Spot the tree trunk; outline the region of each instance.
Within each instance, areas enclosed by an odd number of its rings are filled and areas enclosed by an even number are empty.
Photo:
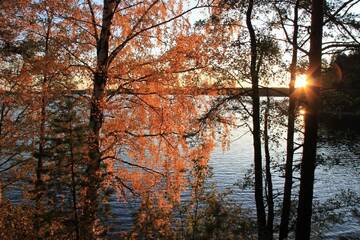
[[[38,153],[38,157],[36,167],[35,193],[35,204],[36,210],[34,222],[34,227],[36,232],[39,233],[41,225],[40,218],[41,205],[41,201],[43,194],[43,187],[44,189],[42,177],[43,169],[43,163],[45,154],[46,132],[45,126],[46,122],[46,110],[48,99],[48,74],[44,68],[44,71],[42,85],[40,117],[39,140]],[[52,19],[48,15],[47,21],[45,41],[45,45],[44,58],[46,63],[48,64],[49,50],[49,45],[52,23]]]
[[[293,44],[292,56],[291,69],[291,77],[289,85],[289,102],[288,115],[287,138],[287,151],[285,167],[285,173],[284,192],[282,208],[280,228],[279,235],[279,240],[287,239],[288,233],[288,229],[289,221],[291,206],[291,200],[293,177],[293,171],[294,141],[294,137],[296,106],[296,97],[294,94],[296,77],[297,63],[297,52],[298,22],[298,16],[299,0],[297,0],[295,4],[294,11],[294,17]]]
[[[2,137],[3,124],[5,116],[5,103],[3,103],[1,104],[0,119],[0,137]],[[1,207],[3,200],[3,191],[2,180],[0,180],[0,207]],[[0,155],[2,152],[2,146],[0,141]]]
[[[79,222],[77,204],[77,193],[76,189],[77,185],[76,183],[75,168],[74,146],[73,141],[73,133],[72,118],[69,122],[69,141],[70,155],[71,181],[71,190],[72,196],[73,210],[75,229],[75,239],[78,240],[80,239],[80,233]]]
[[[84,214],[83,227],[85,228],[82,232],[85,234],[89,234],[88,239],[93,239],[93,229],[96,218],[96,213],[98,208],[98,204],[97,200],[98,196],[98,189],[100,185],[100,163],[101,159],[100,144],[100,130],[102,125],[103,119],[103,111],[101,105],[104,98],[105,87],[106,77],[103,75],[95,75],[93,95],[92,96],[90,117],[89,126],[88,153],[88,158],[89,158],[86,171],[86,188],[85,197]]]
[[[253,136],[254,158],[255,185],[255,198],[257,213],[258,237],[259,240],[266,239],[267,235],[266,226],[266,216],[264,204],[263,193],[262,170],[261,142],[260,123],[260,109],[259,88],[258,84],[259,78],[256,70],[257,56],[256,35],[252,23],[251,18],[254,4],[254,0],[249,0],[249,4],[246,13],[246,22],[248,30],[250,35],[251,45],[251,62],[250,71],[252,84],[252,88],[253,126]]]
[[[85,239],[94,239],[93,229],[95,225],[96,215],[98,204],[97,200],[98,196],[98,190],[101,182],[100,173],[101,152],[100,145],[100,131],[103,121],[103,106],[105,95],[105,91],[107,79],[109,49],[110,29],[116,3],[116,1],[110,0],[104,0],[103,7],[103,11],[101,31],[99,38],[97,41],[97,66],[94,74],[93,85],[93,91],[91,100],[89,125],[88,154],[88,163],[86,171],[87,182],[86,185],[85,199],[86,203],[84,209],[83,233],[88,234]]]
[[[310,42],[309,65],[310,85],[307,90],[307,112],[305,116],[305,133],[303,153],[303,157],[301,165],[300,190],[299,197],[299,203],[297,211],[296,240],[306,240],[310,239],[311,224],[312,206],[313,193],[314,175],[316,163],[316,155],[317,133],[318,125],[319,97],[319,86],[321,78],[321,57],[322,37],[323,15],[323,0],[313,0],[312,5],[311,28]]]
[[[268,95],[267,99],[267,103],[265,111],[264,122],[264,138],[265,160],[265,168],[266,176],[265,174],[267,193],[267,203],[268,207],[267,226],[267,235],[268,233],[267,239],[273,239],[273,231],[274,211],[273,190],[272,178],[271,171],[271,159],[269,147],[269,136],[268,132],[269,126],[269,116],[270,100]]]

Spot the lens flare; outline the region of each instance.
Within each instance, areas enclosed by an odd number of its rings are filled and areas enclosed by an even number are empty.
[[[307,78],[305,74],[300,74],[302,75],[298,75],[296,79],[295,86],[295,88],[303,88],[307,86],[308,82],[307,83]]]

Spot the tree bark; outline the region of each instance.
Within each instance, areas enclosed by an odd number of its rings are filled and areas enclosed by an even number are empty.
[[[303,152],[303,156],[301,166],[300,189],[299,198],[299,203],[297,211],[296,236],[296,240],[306,240],[310,239],[311,224],[312,206],[313,193],[314,175],[316,163],[316,152],[317,136],[318,122],[319,100],[320,96],[319,91],[319,87],[321,80],[321,56],[322,34],[324,0],[312,0],[311,30],[310,40],[309,67],[310,84],[307,90],[307,112],[305,116],[305,134]]]
[[[35,192],[35,204],[36,210],[34,222],[34,226],[35,230],[38,234],[39,239],[39,233],[41,226],[40,216],[41,206],[41,201],[43,194],[43,181],[42,177],[43,171],[43,165],[45,153],[45,145],[46,141],[45,139],[46,135],[46,131],[45,126],[47,118],[46,109],[48,102],[48,75],[47,70],[43,69],[44,73],[43,78],[41,89],[41,101],[40,118],[39,137],[38,156],[36,166]],[[52,23],[52,18],[47,15],[47,20],[45,40],[45,44],[44,57],[46,64],[48,64],[50,39]]]
[[[89,159],[86,171],[87,182],[86,185],[85,199],[86,203],[84,209],[83,233],[87,234],[86,239],[94,239],[95,237],[92,229],[95,227],[96,214],[98,207],[98,190],[101,182],[100,171],[101,154],[100,143],[100,132],[103,122],[103,106],[105,95],[105,91],[107,79],[109,47],[109,42],[111,31],[111,22],[115,11],[116,1],[112,0],[104,0],[103,7],[102,25],[99,39],[97,41],[97,64],[93,80],[93,91],[90,106],[89,132],[88,147],[88,157]]]
[[[267,194],[268,215],[267,218],[267,227],[268,235],[267,239],[273,240],[273,231],[274,211],[274,207],[273,188],[271,170],[271,159],[269,145],[269,136],[268,132],[269,126],[269,121],[270,101],[269,96],[267,96],[267,102],[265,111],[264,122],[264,138],[265,160],[265,174]]]
[[[73,210],[75,229],[75,238],[76,240],[80,240],[80,234],[79,221],[77,204],[77,193],[76,189],[77,185],[76,183],[75,168],[74,143],[73,145],[73,132],[72,119],[70,119],[69,124],[69,141],[70,155],[71,181],[71,188],[72,196]]]
[[[3,103],[1,104],[0,117],[0,137],[2,137],[3,129],[3,125],[5,114],[5,103]],[[0,181],[0,207],[1,207],[3,200],[3,190],[2,181]],[[2,152],[2,142],[0,142],[0,155]]]
[[[252,88],[253,126],[253,136],[254,158],[255,185],[255,198],[257,213],[258,240],[266,239],[267,235],[266,226],[266,216],[264,204],[263,193],[262,170],[261,138],[260,127],[260,109],[259,86],[259,80],[258,75],[256,70],[257,60],[257,42],[256,38],[255,31],[252,24],[251,18],[254,5],[254,0],[249,0],[248,7],[246,13],[246,22],[248,30],[250,35],[251,45],[251,62],[250,71],[252,84]]]
[[[293,171],[294,141],[294,137],[296,109],[296,97],[294,93],[295,87],[297,64],[297,55],[298,51],[297,48],[298,40],[297,42],[298,34],[298,16],[299,0],[297,0],[295,4],[294,11],[294,19],[293,40],[292,38],[293,44],[292,55],[290,83],[289,84],[289,102],[288,115],[287,138],[287,151],[285,167],[285,173],[284,192],[282,208],[280,228],[279,235],[279,240],[287,239],[288,234],[288,229],[289,221],[291,206],[291,199],[293,179]]]

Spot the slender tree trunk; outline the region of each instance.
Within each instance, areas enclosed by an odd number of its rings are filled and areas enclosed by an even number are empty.
[[[40,214],[39,214],[41,207],[41,201],[43,194],[43,182],[42,178],[43,168],[43,163],[44,159],[43,158],[45,154],[45,143],[46,131],[45,127],[47,115],[46,117],[46,110],[48,98],[48,74],[44,68],[45,73],[43,75],[41,101],[40,120],[39,137],[38,156],[36,168],[35,192],[35,196],[36,214],[34,224],[35,229],[39,234],[40,228]],[[48,63],[49,51],[49,45],[52,23],[52,18],[48,17],[47,22],[47,26],[45,40],[45,62]]]
[[[70,156],[71,166],[70,164],[71,170],[71,185],[73,208],[74,219],[75,227],[75,239],[77,240],[81,239],[80,238],[79,219],[78,216],[77,202],[76,179],[74,168],[75,168],[74,146],[73,145],[73,135],[72,122],[71,119],[69,123],[70,127],[69,128],[70,134],[69,138]]]
[[[289,102],[288,115],[287,138],[287,151],[285,167],[285,173],[284,192],[282,208],[280,228],[279,236],[279,240],[287,239],[288,233],[288,229],[289,221],[291,206],[291,199],[293,179],[293,166],[294,146],[294,136],[296,109],[296,97],[294,93],[295,89],[296,74],[297,66],[297,56],[298,50],[297,51],[298,24],[298,16],[299,0],[297,0],[295,4],[294,11],[294,16],[293,43],[292,57],[291,68],[291,74],[289,86]]]
[[[3,126],[5,119],[5,110],[6,108],[5,103],[3,103],[1,104],[0,117],[0,137],[2,137],[3,131]],[[1,154],[2,147],[0,144],[0,152]]]
[[[0,119],[0,137],[2,137],[3,124],[5,115],[5,104],[3,103],[1,104]],[[3,188],[2,183],[1,181],[3,180],[0,180],[0,207],[1,207],[3,200]],[[2,146],[0,141],[0,155],[2,152]]]
[[[266,216],[264,204],[263,193],[262,170],[261,138],[260,127],[260,109],[259,88],[258,84],[259,80],[258,75],[256,70],[257,56],[257,45],[255,32],[251,20],[254,3],[254,0],[249,0],[249,3],[246,14],[246,22],[248,30],[250,35],[251,45],[251,63],[250,70],[252,85],[252,104],[253,110],[252,114],[253,122],[253,136],[254,158],[255,185],[255,198],[257,213],[258,237],[259,240],[266,239],[267,235],[266,226]]]
[[[316,152],[317,136],[318,122],[319,100],[320,96],[319,91],[319,86],[321,78],[321,57],[322,37],[323,15],[324,0],[313,0],[312,3],[311,28],[310,42],[309,65],[310,85],[307,90],[307,112],[305,116],[305,134],[303,152],[303,157],[301,165],[300,190],[299,197],[299,203],[297,211],[296,240],[306,240],[310,239],[311,224],[312,206],[313,193],[314,175],[316,163]]]
[[[268,209],[267,224],[268,236],[267,238],[272,240],[273,238],[273,231],[274,211],[273,188],[271,170],[271,159],[269,147],[269,136],[268,132],[269,126],[269,118],[270,100],[268,95],[267,98],[267,103],[265,111],[264,122],[264,138],[265,160],[266,181],[267,191],[267,201]]]
[[[42,181],[43,163],[44,150],[45,140],[45,131],[46,111],[46,104],[47,100],[46,99],[45,92],[46,90],[44,89],[42,94],[41,101],[40,123],[39,136],[39,137],[38,158],[36,170],[36,182],[37,194],[40,194],[41,190]],[[43,84],[43,88],[46,88],[47,83],[47,79],[48,78],[44,77]]]
[[[103,106],[105,95],[105,91],[107,79],[109,49],[110,29],[116,3],[114,0],[104,0],[101,32],[98,40],[97,41],[97,65],[94,76],[93,83],[93,90],[90,109],[89,131],[90,130],[88,142],[88,163],[86,171],[87,181],[86,185],[85,199],[86,203],[84,209],[84,232],[88,234],[87,239],[94,239],[93,229],[96,218],[96,213],[98,208],[98,204],[97,200],[98,196],[98,190],[101,182],[100,173],[101,152],[100,147],[100,131],[103,121]]]
[[[2,207],[3,197],[3,188],[1,180],[0,182],[0,207]]]

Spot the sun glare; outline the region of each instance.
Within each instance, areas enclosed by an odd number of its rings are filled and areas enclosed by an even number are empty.
[[[298,75],[296,79],[295,86],[295,88],[303,88],[307,86],[307,78],[305,74],[300,74],[302,75]]]
[[[300,115],[305,115],[306,114],[306,110],[304,109],[300,109],[299,111]]]

